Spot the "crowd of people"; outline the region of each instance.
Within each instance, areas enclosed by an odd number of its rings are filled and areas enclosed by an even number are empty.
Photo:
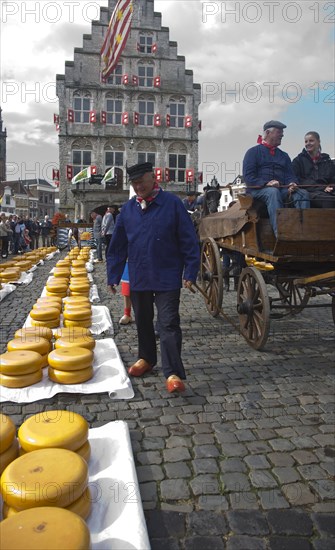
[[[7,214],[3,212],[0,215],[0,228],[1,258],[7,258],[9,254],[15,254],[24,253],[36,249],[40,246],[49,246],[54,244],[55,236],[53,233],[53,227],[48,215],[43,218],[43,221],[39,221],[37,217],[33,218],[28,216],[18,216],[15,214]]]

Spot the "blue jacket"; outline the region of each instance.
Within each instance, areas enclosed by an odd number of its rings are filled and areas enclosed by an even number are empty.
[[[171,193],[160,191],[154,201],[150,203],[146,210],[142,210],[135,196],[124,205],[118,218],[116,224],[107,254],[107,276],[109,285],[119,284],[127,258],[128,260],[130,288],[134,291],[166,291],[179,289],[182,285],[182,278],[195,282],[198,273],[200,260],[199,243],[191,219],[180,199]]]
[[[243,175],[247,188],[263,188],[270,180],[278,180],[281,185],[287,185],[292,182],[299,182],[293,171],[289,155],[278,148],[275,149],[275,154],[271,156],[270,149],[260,143],[247,151],[243,161]]]

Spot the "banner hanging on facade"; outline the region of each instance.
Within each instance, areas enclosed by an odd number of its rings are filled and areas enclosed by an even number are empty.
[[[102,68],[101,72],[102,78],[107,78],[112,73],[125,46],[130,31],[133,12],[133,0],[119,0],[116,5],[110,20],[109,25],[101,51]]]

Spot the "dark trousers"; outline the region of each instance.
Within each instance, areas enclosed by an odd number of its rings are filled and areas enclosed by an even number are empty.
[[[130,291],[130,296],[135,315],[138,337],[138,358],[144,359],[150,364],[154,366],[157,362],[157,353],[156,342],[153,319],[154,319],[154,303],[156,306],[158,315],[157,319],[159,326],[162,369],[165,379],[174,374],[183,379],[187,378],[181,358],[182,336],[180,325],[179,307],[180,299],[180,290],[158,292],[146,291]]]
[[[112,236],[112,234],[107,234],[103,237],[105,238],[105,252],[106,258],[107,260],[107,255],[108,249]]]
[[[335,208],[335,195],[334,191],[330,193],[321,190],[319,191],[312,191],[310,192],[311,206],[313,208]]]

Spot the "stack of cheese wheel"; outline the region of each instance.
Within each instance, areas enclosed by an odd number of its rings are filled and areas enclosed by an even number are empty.
[[[61,507],[73,512],[77,510],[87,517],[90,512],[90,494],[88,490],[88,466],[86,461],[76,452],[62,448],[44,448],[31,452],[27,452],[16,459],[7,466],[1,476],[0,487],[4,503],[4,516],[9,517],[24,510],[46,506],[51,507]]]
[[[30,312],[31,322],[32,326],[45,326],[51,328],[57,328],[60,324],[60,312],[59,307],[54,307],[51,302],[49,306],[46,302],[39,302]]]
[[[57,296],[61,298],[63,298],[67,295],[68,287],[68,279],[66,278],[60,278],[52,277],[47,281],[46,286],[46,292],[47,296]]]
[[[5,519],[1,524],[1,539],[2,547],[7,550],[44,550],[48,549],[61,550],[65,549],[72,550],[91,550],[90,532],[84,520],[80,517],[67,509],[55,507],[40,507],[37,509],[28,509]]]
[[[92,325],[92,309],[88,297],[84,296],[70,296],[64,303],[63,315],[64,321],[64,327],[79,326],[87,328]]]
[[[32,261],[31,261],[28,259],[22,258],[22,260],[18,262],[16,262],[15,267],[17,267],[22,271],[26,271],[32,267],[33,265]]]
[[[43,376],[42,371],[42,366],[43,360],[41,355],[37,352],[29,350],[22,350],[20,351],[10,351],[0,355],[0,385],[10,388],[18,388],[30,386],[41,381]]]
[[[74,339],[77,337],[82,337],[91,336],[91,331],[87,328],[75,326],[70,326],[72,327],[65,327],[59,328],[55,331],[54,336],[56,340],[64,337],[70,339]]]
[[[19,268],[15,267],[10,267],[5,269],[1,272],[0,277],[1,282],[5,283],[9,283],[18,281],[20,279],[21,271]]]
[[[49,353],[48,359],[49,365],[48,374],[50,379],[55,382],[61,384],[79,384],[90,380],[93,376],[93,353],[90,349],[75,346],[71,348],[61,348],[55,349]]]
[[[62,308],[62,298],[54,296],[45,296],[38,298],[36,302],[33,307],[33,309],[38,307],[45,306],[49,306],[53,307],[57,309],[61,312]]]
[[[88,439],[88,424],[84,417],[74,412],[65,410],[48,410],[32,416],[22,423],[19,429],[18,438],[23,452],[30,452],[46,448],[64,448],[76,452],[88,462],[90,457],[91,451],[90,445]]]
[[[74,336],[63,336],[56,339],[55,345],[55,349],[68,348],[79,347],[88,349],[93,351],[95,347],[95,340],[92,336],[84,335],[81,336],[78,335]]]
[[[5,415],[0,413],[0,476],[4,470],[11,462],[17,458],[19,452],[19,448],[18,443],[16,436],[16,428],[13,422],[9,417]]]
[[[53,276],[57,278],[64,278],[68,280],[69,280],[70,276],[70,268],[68,267],[55,267],[53,270]]]
[[[48,366],[48,355],[52,349],[52,345],[50,341],[46,338],[40,337],[33,335],[25,335],[21,337],[16,337],[12,340],[7,343],[7,352],[16,351],[29,350],[34,351],[38,353],[42,356],[42,368]]]
[[[51,341],[53,338],[53,334],[52,329],[48,327],[39,326],[37,327],[30,327],[22,328],[16,331],[14,335],[15,338],[20,338],[23,340],[28,337],[32,336],[36,338],[43,338],[47,339],[50,343],[52,346]]]

